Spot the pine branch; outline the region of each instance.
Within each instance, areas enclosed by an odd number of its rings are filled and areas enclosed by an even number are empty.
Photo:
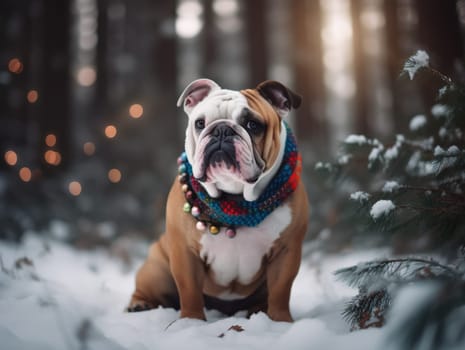
[[[417,258],[403,258],[401,259],[395,259],[374,261],[337,270],[335,274],[338,279],[344,281],[351,287],[365,289],[373,288],[374,285],[377,290],[383,288],[393,283],[403,283],[410,282],[426,278],[441,278],[445,277],[456,278],[460,278],[460,275],[453,269],[436,261]]]
[[[431,323],[439,324],[436,335],[435,346],[443,343],[445,334],[443,330],[449,316],[458,308],[465,304],[465,282],[460,271],[460,264],[454,267],[447,266],[435,260],[410,257],[369,262],[342,269],[335,272],[338,279],[345,281],[348,285],[359,289],[359,293],[347,303],[342,315],[345,320],[351,325],[352,330],[384,326],[387,312],[390,308],[392,303],[391,293],[396,291],[401,286],[409,285],[426,281],[435,281],[441,285],[448,286],[443,288],[443,292],[430,302],[424,304],[424,308],[413,311],[409,317],[410,322],[399,328],[403,336],[401,349],[413,349],[418,339],[431,327]],[[465,322],[462,322],[459,334],[461,339],[465,339]],[[449,292],[450,287],[454,285],[454,290]],[[447,294],[452,292],[452,298]]]
[[[369,293],[360,293],[348,302],[342,314],[344,319],[350,324],[352,330],[359,329],[364,329],[372,327],[382,327],[385,322],[385,315],[391,304],[391,298],[385,289]]]
[[[448,76],[437,70],[429,66],[427,68],[431,73],[432,71],[433,75],[437,77],[447,85],[450,86],[455,86],[455,84],[452,79]]]

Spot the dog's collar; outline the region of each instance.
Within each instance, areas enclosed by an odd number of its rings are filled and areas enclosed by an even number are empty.
[[[235,237],[235,228],[242,226],[254,227],[261,223],[270,213],[284,202],[295,190],[299,182],[301,170],[301,158],[297,148],[295,137],[286,123],[282,123],[287,132],[282,162],[275,174],[258,198],[253,201],[246,201],[241,195],[222,195],[218,198],[211,198],[198,180],[192,174],[192,167],[187,158],[185,152],[178,158],[179,172],[179,178],[186,201],[183,208],[184,212],[189,213],[197,220],[197,230],[204,231],[208,228],[212,234],[218,233],[221,227],[226,227],[226,234],[231,237]]]

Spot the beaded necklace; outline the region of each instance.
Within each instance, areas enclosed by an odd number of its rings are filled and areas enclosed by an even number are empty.
[[[222,226],[226,228],[226,235],[232,239],[236,234],[236,228],[241,226],[254,227],[261,223],[270,213],[284,202],[295,190],[299,182],[301,170],[301,158],[297,148],[295,138],[287,124],[284,122],[287,132],[285,148],[282,163],[275,175],[256,201],[247,201],[240,195],[229,195],[225,194],[217,198],[211,198],[198,180],[192,174],[192,168],[184,151],[178,159],[179,171],[179,180],[186,199],[183,208],[184,212],[189,213],[197,220],[196,227],[199,231],[204,231],[208,228],[210,233],[217,234]]]

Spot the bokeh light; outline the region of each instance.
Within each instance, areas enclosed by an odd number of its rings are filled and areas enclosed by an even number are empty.
[[[68,189],[71,195],[75,196],[79,196],[80,195],[82,191],[82,187],[79,181],[73,181],[69,183]]]
[[[143,114],[144,110],[142,105],[138,104],[134,104],[130,106],[129,110],[129,114],[131,117],[136,119],[141,117]]]
[[[88,156],[92,156],[95,152],[96,148],[94,143],[92,142],[85,142],[83,146],[83,150],[84,154]]]
[[[32,174],[31,170],[27,167],[22,167],[19,171],[19,176],[21,180],[25,182],[29,182],[32,178]]]
[[[4,157],[5,160],[8,165],[12,166],[16,165],[18,161],[18,157],[16,152],[12,150],[9,150],[5,152]]]
[[[113,183],[117,183],[121,181],[121,179],[122,175],[120,170],[115,168],[111,169],[110,169],[108,173],[108,177],[109,181]]]
[[[199,34],[203,27],[203,21],[201,16],[203,12],[203,8],[200,2],[195,0],[187,0],[179,3],[177,10],[177,17],[175,23],[175,29],[178,36],[185,39],[189,39],[194,37]]]
[[[13,73],[18,74],[20,74],[23,70],[23,65],[19,58],[12,58],[8,63],[8,70]]]
[[[48,134],[45,138],[45,142],[47,146],[52,147],[56,145],[57,138],[56,137],[54,134]]]
[[[114,138],[117,134],[117,128],[113,125],[109,125],[105,127],[105,136],[108,138]]]
[[[87,66],[79,69],[77,75],[77,81],[79,85],[86,87],[92,86],[95,83],[97,76],[96,70],[93,67]]]
[[[51,150],[47,150],[44,154],[44,158],[45,160],[48,164],[56,166],[60,164],[61,162],[61,155],[59,152]]]
[[[38,92],[37,90],[31,89],[33,90],[29,90],[27,94],[27,101],[32,104],[37,102],[39,97]]]

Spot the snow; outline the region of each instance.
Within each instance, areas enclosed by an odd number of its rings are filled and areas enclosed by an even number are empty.
[[[391,211],[395,209],[395,207],[394,203],[390,200],[378,200],[372,207],[370,211],[370,213],[371,217],[375,220],[379,219],[380,217],[388,215]]]
[[[353,134],[348,136],[347,137],[344,141],[344,143],[351,144],[357,144],[361,146],[362,145],[366,144],[368,141],[368,139],[363,135],[357,135]]]
[[[396,181],[387,181],[384,185],[382,189],[382,192],[389,193],[391,193],[397,190],[400,186],[398,182]]]
[[[423,115],[415,115],[411,120],[409,124],[409,129],[412,131],[417,131],[425,126],[427,122],[426,117]]]
[[[405,140],[405,137],[402,135],[397,135],[396,138],[396,142],[392,147],[388,148],[385,152],[384,157],[388,162],[393,160],[397,158],[399,154],[399,148],[401,147]]]
[[[368,157],[368,160],[369,162],[373,162],[378,159],[381,153],[384,149],[384,147],[383,146],[380,146],[373,148],[370,153]]]
[[[449,113],[449,108],[447,105],[439,104],[434,104],[431,109],[431,113],[435,118],[439,118],[445,116],[447,116]]]
[[[436,173],[437,174],[441,173],[442,171],[455,165],[461,152],[459,148],[455,145],[451,145],[446,151],[439,146],[436,147],[434,151],[434,155],[437,156],[443,157],[433,163],[433,166]]]
[[[134,286],[134,275],[142,257],[132,265],[125,265],[105,250],[79,251],[56,241],[39,237],[33,234],[26,234],[23,244],[16,246],[0,241],[1,270],[0,275],[0,335],[3,349],[103,349],[179,349],[202,350],[209,348],[232,349],[371,349],[381,349],[385,329],[374,329],[352,332],[340,315],[346,301],[357,292],[335,279],[333,273],[337,269],[373,259],[383,253],[379,250],[339,253],[335,255],[310,254],[304,259],[292,290],[291,309],[295,323],[272,322],[264,313],[255,314],[248,320],[241,312],[229,318],[213,310],[207,311],[207,322],[188,319],[179,319],[179,312],[172,309],[159,309],[136,313],[123,312]]]
[[[411,156],[407,164],[406,169],[407,173],[414,176],[426,176],[436,173],[436,168],[433,161],[421,161],[422,155],[421,151],[416,150]]]
[[[432,282],[424,282],[426,283],[413,284],[402,288],[399,292],[388,315],[388,323],[386,329],[386,349],[391,350],[396,350],[401,348],[406,339],[400,331],[411,325],[415,316],[418,315],[418,311],[422,309],[427,305],[431,305],[439,288],[439,284]],[[420,344],[417,349],[431,349],[432,339],[428,339],[428,335],[432,335],[434,333],[426,331],[423,335],[423,339],[417,339]],[[389,319],[396,321],[389,324]]]
[[[410,80],[413,80],[414,77],[417,72],[420,68],[425,68],[429,66],[429,56],[426,52],[422,50],[418,50],[415,55],[411,56],[406,62],[404,66],[403,71],[408,73]]]
[[[449,147],[447,151],[447,154],[451,156],[456,156],[460,154],[460,148],[455,145],[453,145]]]
[[[359,191],[355,192],[350,195],[350,199],[362,203],[366,201],[370,198],[370,194],[366,192],[362,191]]]
[[[447,150],[447,151],[442,148],[442,147],[438,145],[438,146],[435,147],[434,152],[434,156],[456,156],[460,155],[461,152],[459,148],[455,145],[450,146]]]
[[[338,157],[338,163],[339,165],[343,165],[348,164],[352,156],[349,154],[345,154]]]
[[[437,145],[434,150],[434,156],[441,156],[445,154],[446,152],[441,146]]]

